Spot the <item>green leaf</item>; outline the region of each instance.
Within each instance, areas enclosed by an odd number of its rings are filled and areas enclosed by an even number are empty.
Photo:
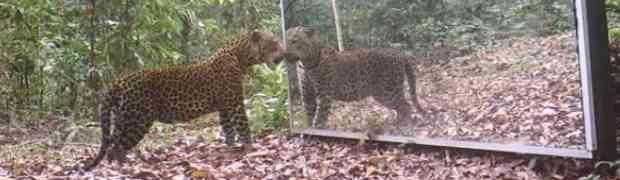
[[[614,163],[610,161],[599,161],[601,162],[597,162],[595,165],[595,168],[600,168],[600,166],[605,165],[606,165],[610,168],[614,166]]]

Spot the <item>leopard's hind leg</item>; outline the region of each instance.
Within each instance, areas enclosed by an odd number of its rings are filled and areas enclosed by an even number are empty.
[[[235,141],[235,139],[234,141],[235,136],[232,119],[232,113],[228,111],[221,111],[219,114],[219,123],[221,127],[223,135],[224,135],[224,143],[228,146],[232,146]]]
[[[378,95],[373,97],[377,101],[384,106],[397,112],[397,118],[395,122],[393,122],[394,127],[401,127],[411,125],[415,123],[415,121],[412,117],[413,113],[412,109],[412,105],[406,100],[404,93],[401,88],[394,88],[395,91],[393,91],[390,93],[386,93],[379,96]]]
[[[145,118],[145,116],[135,115],[122,115],[123,120],[116,122],[114,129],[112,138],[113,142],[112,146],[109,152],[108,159],[110,161],[117,160],[115,161],[125,161],[127,152],[132,149],[144,138],[145,134],[149,132],[150,128],[153,124],[153,120]]]
[[[302,93],[303,106],[306,111],[307,119],[307,127],[312,127],[313,123],[313,122],[317,108],[317,94],[314,87],[313,83],[310,78],[311,77],[305,77],[302,81],[302,89],[301,93]]]

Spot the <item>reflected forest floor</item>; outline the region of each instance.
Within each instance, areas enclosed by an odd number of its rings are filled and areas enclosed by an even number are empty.
[[[338,102],[333,104],[334,110],[328,122],[330,128],[345,131],[366,131],[369,127],[383,124],[382,133],[397,135],[502,143],[513,143],[562,148],[579,149],[585,148],[585,142],[579,70],[574,33],[563,33],[542,37],[516,37],[503,40],[493,47],[466,54],[439,58],[432,56],[417,59],[417,94],[422,107],[427,111],[426,116],[418,113],[414,115],[414,122],[396,123],[396,112],[383,107],[371,98],[351,103]],[[433,53],[445,56],[451,51]]]

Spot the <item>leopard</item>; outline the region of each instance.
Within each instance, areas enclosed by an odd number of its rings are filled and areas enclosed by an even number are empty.
[[[124,162],[128,151],[135,147],[144,137],[156,121],[167,124],[182,122],[188,122],[207,113],[219,112],[219,120],[225,144],[230,147],[236,143],[247,144],[251,141],[250,130],[244,104],[244,81],[249,72],[249,66],[266,63],[271,64],[283,57],[284,50],[280,38],[269,31],[259,29],[241,31],[225,45],[210,56],[198,56],[195,64],[185,64],[168,67],[147,69],[123,75],[110,82],[106,89],[101,95],[100,116],[100,124],[102,131],[102,142],[97,155],[93,162],[81,169],[88,171],[94,168],[107,156],[107,160]],[[113,132],[110,131],[113,124]]]
[[[400,50],[392,48],[352,48],[341,51],[321,42],[319,33],[313,28],[301,26],[297,26],[287,29],[287,44],[284,57],[289,63],[298,64],[302,73],[300,73],[301,97],[306,113],[309,126],[315,128],[325,128],[327,119],[329,117],[331,105],[334,100],[349,102],[371,97],[385,107],[397,112],[397,123],[406,122],[414,122],[411,118],[413,105],[418,113],[422,114],[426,113],[419,102],[416,92],[415,64],[412,57],[404,54]],[[405,97],[405,81],[409,86],[409,91],[412,103],[408,102]]]

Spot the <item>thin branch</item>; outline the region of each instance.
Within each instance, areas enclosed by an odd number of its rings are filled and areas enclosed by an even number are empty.
[[[79,81],[74,79],[70,76],[68,75],[63,71],[59,71],[60,74],[66,78],[66,80],[67,80],[71,83],[77,85],[77,87],[79,87],[90,92],[91,93],[96,93],[97,91],[89,87],[85,86],[81,84],[80,83]]]
[[[342,35],[341,30],[340,24],[339,17],[337,9],[338,9],[336,2],[336,0],[331,0],[332,4],[332,9],[334,17],[334,21],[336,28],[338,45],[338,49],[339,51],[343,51]]]
[[[63,143],[59,145],[66,146],[83,146],[93,148],[98,148],[101,146],[97,144],[80,143]]]

